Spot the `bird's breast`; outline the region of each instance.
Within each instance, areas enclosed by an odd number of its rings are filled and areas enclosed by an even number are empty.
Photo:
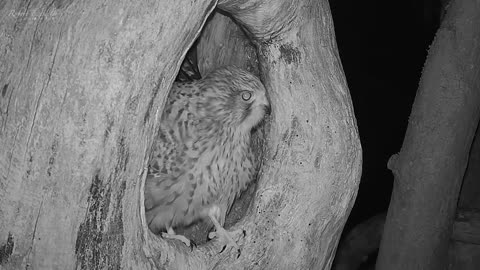
[[[198,164],[201,168],[204,179],[200,179],[205,185],[211,199],[215,201],[222,201],[231,202],[239,193],[245,189],[247,185],[252,179],[254,172],[252,153],[249,144],[249,137],[242,140],[234,140],[232,136],[231,138],[221,138],[209,151],[205,151],[204,155],[201,159],[202,161]]]

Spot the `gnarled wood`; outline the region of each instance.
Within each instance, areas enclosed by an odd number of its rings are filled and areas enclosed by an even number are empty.
[[[149,265],[148,256],[159,256],[173,264],[179,261],[194,263],[196,258],[178,255],[173,248],[150,234],[141,222],[140,215],[144,203],[140,199],[141,176],[163,103],[183,56],[202,28],[202,24],[215,6],[216,1],[161,1],[139,2],[113,1],[7,1],[0,4],[0,83],[1,95],[0,149],[0,245],[14,246],[1,259],[2,269],[110,269],[127,268],[142,269]],[[150,249],[154,240],[158,248]]]
[[[202,71],[221,64],[237,64],[258,72],[269,92],[273,108],[270,127],[265,130],[266,150],[254,201],[244,218],[235,227],[246,229],[247,237],[241,241],[242,255],[237,259],[229,251],[219,255],[214,240],[190,252],[183,244],[158,238],[148,231],[143,213],[143,189],[147,157],[166,95],[185,53],[194,41],[217,1],[156,1],[136,3],[113,1],[101,3],[89,2],[56,1],[51,3],[13,1],[1,4],[0,79],[2,113],[0,145],[5,151],[0,153],[0,236],[1,266],[7,269],[25,268],[44,269],[145,269],[154,267],[161,269],[325,269],[330,266],[340,234],[355,197],[361,170],[361,149],[351,102],[334,39],[333,25],[327,1],[222,1],[218,6],[240,23],[255,45],[241,52],[229,34],[242,32],[232,23],[211,25],[219,39],[204,39],[199,47]],[[247,44],[247,38],[240,34],[237,39]],[[212,48],[220,49],[207,53]]]

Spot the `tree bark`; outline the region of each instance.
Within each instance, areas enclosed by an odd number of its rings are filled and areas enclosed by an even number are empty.
[[[480,51],[480,2],[471,0],[455,0],[450,5],[449,9],[432,45],[422,76],[402,148],[398,156],[394,155],[389,162],[389,168],[394,172],[395,180],[393,193],[388,212],[376,268],[392,270],[401,269],[445,269],[448,264],[447,252],[461,183],[467,162],[470,147],[480,115]]]
[[[233,2],[219,2],[219,7],[229,13],[243,28],[257,49],[260,75],[269,92],[272,108],[265,161],[262,167],[254,201],[245,218],[235,226],[247,230],[247,235],[242,247],[242,255],[238,260],[222,262],[216,265],[217,269],[329,269],[333,259],[335,249],[343,227],[354,200],[360,175],[361,151],[351,102],[334,39],[333,26],[327,1],[244,1],[240,4]],[[238,38],[238,30],[228,28],[209,36],[204,34],[199,45],[210,48],[198,50],[199,56],[207,51],[218,65],[233,63],[246,67],[255,67],[254,63],[245,60],[238,62],[238,55],[247,55],[242,59],[249,59],[252,54],[249,49],[238,51],[235,47],[239,42],[230,42],[230,46],[220,36],[233,35]],[[234,51],[233,56],[225,51]],[[209,66],[199,69],[209,70]]]
[[[221,43],[228,44],[223,57],[199,52],[202,70],[209,70],[218,65],[234,63],[258,71],[269,92],[273,110],[269,128],[264,132],[266,150],[253,202],[244,218],[233,227],[246,229],[246,237],[241,241],[242,255],[238,259],[229,252],[218,254],[219,247],[214,240],[191,251],[182,245],[154,236],[146,227],[143,206],[143,188],[149,151],[168,91],[184,57],[217,1],[205,1],[155,1],[139,4],[113,1],[100,4],[94,1],[87,3],[64,2],[23,4],[19,1],[1,5],[2,15],[1,69],[2,111],[1,147],[8,150],[1,153],[0,214],[0,265],[6,269],[28,268],[39,269],[149,269],[153,267],[160,269],[329,269],[344,224],[354,201],[361,172],[361,149],[351,102],[334,39],[333,25],[327,1],[223,1],[218,5],[241,25],[255,45],[245,50],[233,50],[231,39],[204,39],[205,48],[221,48]],[[230,22],[225,30],[240,33]]]
[[[477,270],[480,263],[480,211],[476,209],[474,210],[459,210],[457,213],[457,219],[454,225],[449,252],[449,270]]]
[[[453,227],[452,239],[449,251],[450,253],[449,262],[449,269],[454,270],[476,270],[480,264],[480,181],[477,180],[480,179],[480,128],[478,125],[476,133],[471,146],[468,164],[464,176],[457,209],[457,221]]]
[[[0,259],[2,269],[115,269],[124,268],[143,269],[150,265],[149,257],[158,256],[173,263],[188,259],[180,254],[173,257],[174,249],[150,234],[140,218],[143,213],[143,202],[140,198],[143,170],[165,98],[185,53],[200,31],[203,23],[215,6],[216,1],[155,1],[145,2],[113,1],[102,2],[98,1],[3,1],[0,5],[1,14],[0,45],[1,95],[0,160],[0,249],[6,251]]]
[[[480,181],[477,180],[480,179],[480,124],[477,128],[476,134],[473,140],[471,149],[470,150],[468,163],[463,179],[462,187],[460,192],[460,196],[458,204],[458,208],[463,208],[472,209],[470,208],[480,209]]]

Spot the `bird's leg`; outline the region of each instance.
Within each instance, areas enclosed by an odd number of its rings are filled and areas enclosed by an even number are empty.
[[[191,241],[184,236],[183,235],[179,235],[175,234],[175,232],[172,227],[168,227],[167,229],[167,233],[163,232],[162,235],[163,238],[170,239],[174,239],[178,240],[182,242],[187,246],[190,247],[191,245]]]
[[[219,222],[217,217],[219,216],[218,213],[220,209],[218,207],[214,206],[209,211],[208,215],[215,227],[215,232],[210,232],[209,234],[209,238],[211,239],[215,237],[222,243],[224,247],[222,250],[227,250],[232,247],[234,247],[240,253],[240,249],[234,237],[237,238],[237,237],[239,233],[243,234],[243,230],[238,230],[230,232],[224,229],[222,225]]]

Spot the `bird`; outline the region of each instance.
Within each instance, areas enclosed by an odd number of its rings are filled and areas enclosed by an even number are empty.
[[[213,223],[215,230],[208,235],[210,239],[215,238],[222,244],[222,251],[232,248],[240,249],[234,238],[238,231],[228,231],[224,228],[225,218],[235,201],[253,180],[257,167],[250,143],[252,129],[258,126],[270,111],[270,105],[265,87],[257,77],[249,72],[234,66],[226,66],[214,70],[201,79],[187,82],[174,82],[169,94],[160,120],[158,132],[152,146],[145,186],[145,214],[149,229],[156,234],[161,234],[163,238],[176,239],[191,247],[193,243],[186,237],[175,233],[175,228],[183,227],[202,220]]]

